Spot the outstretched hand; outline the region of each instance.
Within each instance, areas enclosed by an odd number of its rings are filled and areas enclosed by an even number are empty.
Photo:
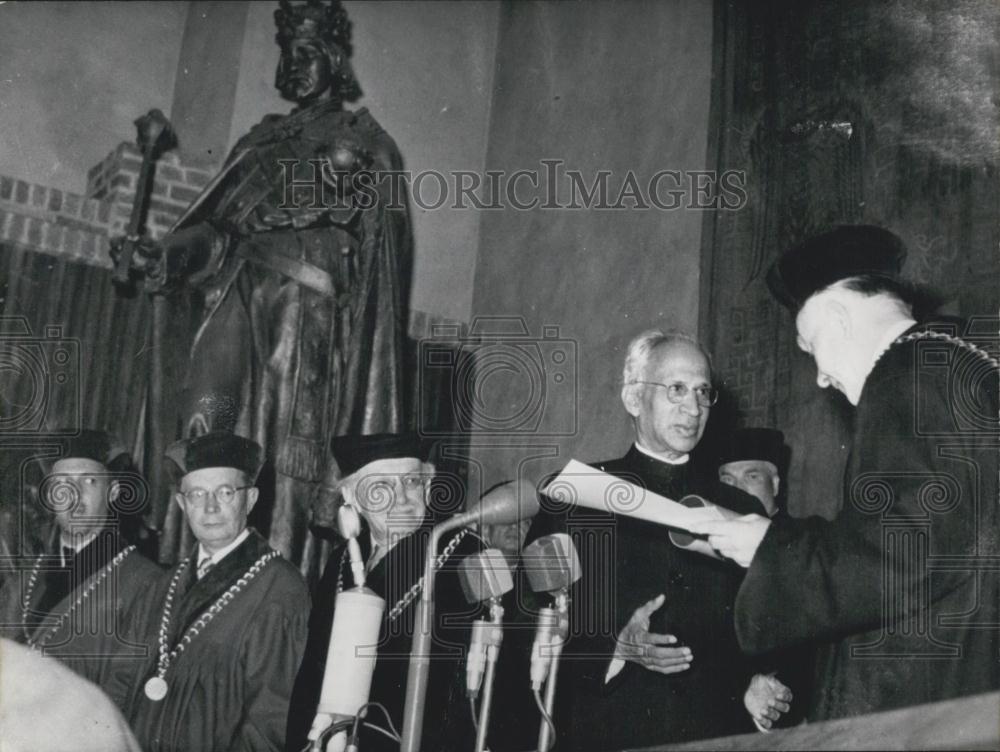
[[[650,632],[650,616],[663,605],[666,597],[662,594],[637,608],[619,635],[615,653],[615,658],[631,661],[640,665],[649,670],[664,674],[678,673],[689,668],[693,657],[690,647],[676,645],[677,639],[674,635]]]
[[[707,535],[710,545],[722,555],[732,560],[744,568],[748,567],[770,526],[771,520],[758,514],[748,514],[732,520],[720,521],[704,521],[690,524],[690,531],[702,535]]]

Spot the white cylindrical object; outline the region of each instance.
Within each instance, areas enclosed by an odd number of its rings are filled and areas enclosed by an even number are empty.
[[[376,651],[386,600],[366,588],[355,588],[338,593],[330,639],[325,673],[317,713],[335,716],[353,717],[368,700],[377,655]]]

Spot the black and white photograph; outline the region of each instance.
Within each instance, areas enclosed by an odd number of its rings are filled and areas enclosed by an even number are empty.
[[[1000,750],[1000,2],[988,0],[0,0],[0,752],[603,752],[687,750]]]

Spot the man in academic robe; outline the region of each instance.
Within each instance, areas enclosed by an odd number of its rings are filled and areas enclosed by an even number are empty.
[[[624,515],[570,507],[564,523],[576,546],[583,566],[570,615],[571,632],[562,663],[557,720],[567,750],[604,750],[698,739],[754,730],[740,700],[753,671],[738,649],[732,622],[732,608],[741,574],[732,564],[673,544],[665,527]],[[693,493],[737,513],[764,510],[756,499],[695,470],[688,459],[702,437],[717,391],[712,387],[709,359],[693,338],[652,330],[635,337],[627,350],[621,399],[634,424],[635,442],[623,458],[593,464],[596,468],[675,501]],[[647,499],[633,499],[637,503],[653,503]]]
[[[993,690],[1000,686],[998,625],[1000,621],[1000,573],[987,564],[998,556],[998,407],[996,359],[956,324],[916,323],[899,273],[907,251],[899,238],[885,229],[869,226],[843,226],[805,240],[782,255],[767,275],[772,293],[794,313],[799,347],[815,359],[819,387],[836,387],[856,409],[853,442],[845,471],[841,510],[833,520],[753,517],[698,525],[715,548],[748,569],[737,602],[737,627],[741,646],[752,654],[811,641],[818,644],[817,680],[809,717],[818,720],[862,714]]]
[[[150,622],[155,655],[135,689],[128,719],[145,751],[282,750],[291,688],[305,647],[309,605],[308,591],[299,572],[246,523],[259,494],[253,484],[261,466],[263,451],[254,441],[219,430],[173,444],[166,453],[182,475],[175,498],[198,541],[193,551],[160,581]]]
[[[298,751],[325,726],[315,724],[325,669],[340,671],[344,681],[357,681],[351,665],[326,666],[331,630],[341,594],[360,585],[384,599],[385,607],[375,646],[377,653],[368,700],[384,705],[396,730],[401,732],[416,605],[419,598],[428,536],[435,520],[428,505],[435,465],[425,461],[424,447],[414,434],[383,434],[337,438],[332,441],[333,454],[344,477],[338,486],[346,508],[339,514],[342,539],[335,547],[320,582],[310,622],[308,646],[297,681],[289,721],[287,750]],[[420,749],[437,752],[468,750],[476,739],[468,701],[464,696],[464,669],[471,623],[481,609],[466,602],[457,570],[462,559],[483,549],[480,540],[469,529],[463,528],[444,536],[438,549],[439,565],[434,588],[435,620]],[[399,744],[370,729],[362,727],[360,748],[367,750],[397,750]],[[372,708],[366,720],[388,731],[385,715]],[[361,558],[353,557],[347,539],[356,539]],[[335,740],[342,750],[345,738]],[[363,569],[363,584],[357,579]]]
[[[85,429],[76,436],[61,441],[57,460],[44,462],[45,475],[39,489],[39,500],[55,521],[47,549],[30,562],[30,568],[12,581],[18,584],[8,596],[17,612],[15,639],[44,654],[54,656],[105,691],[120,708],[125,705],[131,675],[153,651],[141,634],[149,589],[160,577],[161,569],[140,554],[121,534],[119,521],[132,503],[141,499],[140,477],[128,469],[132,466],[127,452],[109,432]]]

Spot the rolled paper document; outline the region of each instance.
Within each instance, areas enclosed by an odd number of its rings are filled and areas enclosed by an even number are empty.
[[[686,496],[678,502],[645,489],[620,477],[614,476],[572,459],[557,476],[551,480],[541,492],[557,501],[609,513],[629,516],[671,528],[669,535],[672,542],[679,547],[722,559],[703,538],[690,535],[690,525],[701,521],[734,519],[740,515],[694,495]]]

